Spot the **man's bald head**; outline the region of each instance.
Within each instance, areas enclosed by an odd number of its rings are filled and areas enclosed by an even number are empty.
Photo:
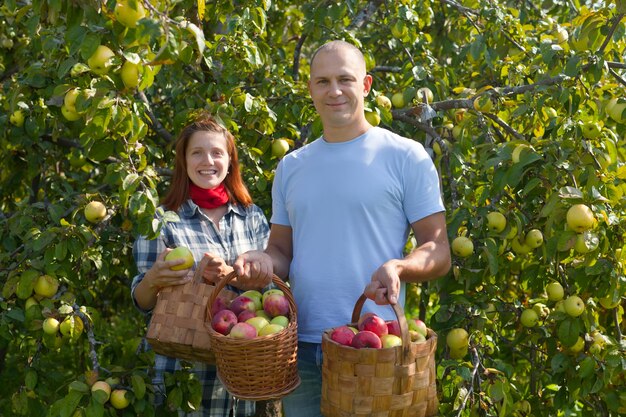
[[[361,51],[357,47],[352,44],[342,40],[335,40],[324,44],[317,49],[312,56],[310,64],[312,68],[315,59],[318,54],[328,52],[345,51],[353,54],[354,57],[365,70],[366,65],[364,57]]]

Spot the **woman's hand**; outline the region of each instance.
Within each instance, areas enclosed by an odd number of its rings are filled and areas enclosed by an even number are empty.
[[[149,287],[159,289],[168,286],[185,284],[191,280],[193,275],[189,273],[191,269],[175,270],[170,269],[174,266],[182,264],[186,261],[182,259],[167,261],[166,262],[165,257],[172,249],[168,248],[160,254],[154,264],[146,273],[143,280]]]
[[[204,271],[203,269],[202,275],[206,282],[214,284],[218,283],[221,280],[234,270],[231,266],[227,265],[223,258],[213,254],[207,252],[204,255],[203,259],[198,267],[204,266]]]

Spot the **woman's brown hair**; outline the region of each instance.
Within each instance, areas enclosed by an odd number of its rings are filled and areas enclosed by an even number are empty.
[[[169,190],[161,202],[166,209],[176,211],[189,197],[189,179],[187,173],[186,152],[190,137],[196,132],[206,131],[223,134],[227,142],[227,148],[230,161],[229,169],[224,181],[225,186],[229,197],[229,201],[246,207],[252,204],[252,199],[242,179],[239,167],[238,154],[234,136],[230,132],[217,122],[213,116],[203,112],[196,116],[193,122],[184,127],[177,139],[175,147],[175,166]]]

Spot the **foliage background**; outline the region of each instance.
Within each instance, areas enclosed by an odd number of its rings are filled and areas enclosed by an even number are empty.
[[[468,258],[455,257],[451,274],[428,285],[412,287],[406,313],[421,316],[441,336],[437,356],[442,415],[604,416],[626,414],[623,301],[626,290],[624,274],[624,119],[609,116],[608,102],[624,97],[625,6],[622,2],[441,0],[363,1],[144,1],[148,15],[133,29],[121,25],[114,13],[115,1],[7,0],[0,7],[0,317],[0,415],[169,415],[173,409],[191,409],[199,398],[198,384],[185,370],[169,378],[167,406],[155,410],[149,380],[150,353],[140,348],[146,324],[129,299],[129,284],[134,272],[131,249],[134,236],[158,231],[153,215],[168,183],[175,135],[197,109],[212,110],[238,137],[245,178],[257,203],[270,215],[270,187],[277,160],[271,153],[272,140],[285,138],[294,149],[318,137],[321,128],[307,94],[308,56],[324,41],[340,38],[353,42],[363,49],[375,84],[367,107],[381,116],[381,125],[423,143],[432,153],[441,174],[451,240],[461,234],[473,239],[474,251]],[[573,249],[578,234],[566,227],[565,214],[571,205],[583,202],[592,208],[597,223],[587,241],[590,250],[584,255]],[[560,281],[568,295],[578,294],[586,303],[585,313],[576,319],[559,311],[545,298],[545,284]],[[106,378],[129,391],[131,406],[120,412],[88,390],[93,381]],[[86,329],[72,338],[45,338],[41,329],[42,319],[78,317]],[[449,329],[462,326],[471,334],[467,355],[452,359],[444,341]],[[107,75],[94,74],[86,62],[101,43],[116,52]],[[31,297],[34,280],[43,273],[59,278],[61,285],[53,298]],[[513,250],[513,241],[535,227],[543,232],[545,244],[533,250]],[[82,210],[91,199],[105,202],[109,214],[102,223],[87,223]],[[141,81],[137,88],[126,88],[119,71],[125,60],[139,65]],[[67,91],[78,87],[77,120],[68,121],[60,111]],[[537,327],[525,328],[517,320],[524,309],[538,305],[543,315]],[[498,234],[486,228],[486,215],[496,209],[507,216],[507,229]],[[375,96],[402,93],[407,106],[390,110],[376,105]],[[415,94],[419,87],[430,87],[435,99],[426,108]],[[475,96],[487,97],[493,108],[479,112],[472,103]],[[586,344],[575,354],[570,348],[580,335]],[[527,145],[516,160],[511,155],[519,144]],[[27,310],[26,300],[38,302]]]

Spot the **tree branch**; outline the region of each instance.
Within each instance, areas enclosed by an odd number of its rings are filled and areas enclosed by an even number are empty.
[[[299,79],[299,64],[301,52],[304,42],[307,36],[306,34],[302,34],[299,39],[295,47],[293,63],[292,77],[294,81],[298,81]]]
[[[144,104],[146,108],[146,114],[148,115],[151,126],[154,131],[167,142],[170,143],[174,141],[174,136],[165,129],[159,121],[154,114],[151,109],[150,103],[148,99],[143,91],[138,91],[137,95]]]

